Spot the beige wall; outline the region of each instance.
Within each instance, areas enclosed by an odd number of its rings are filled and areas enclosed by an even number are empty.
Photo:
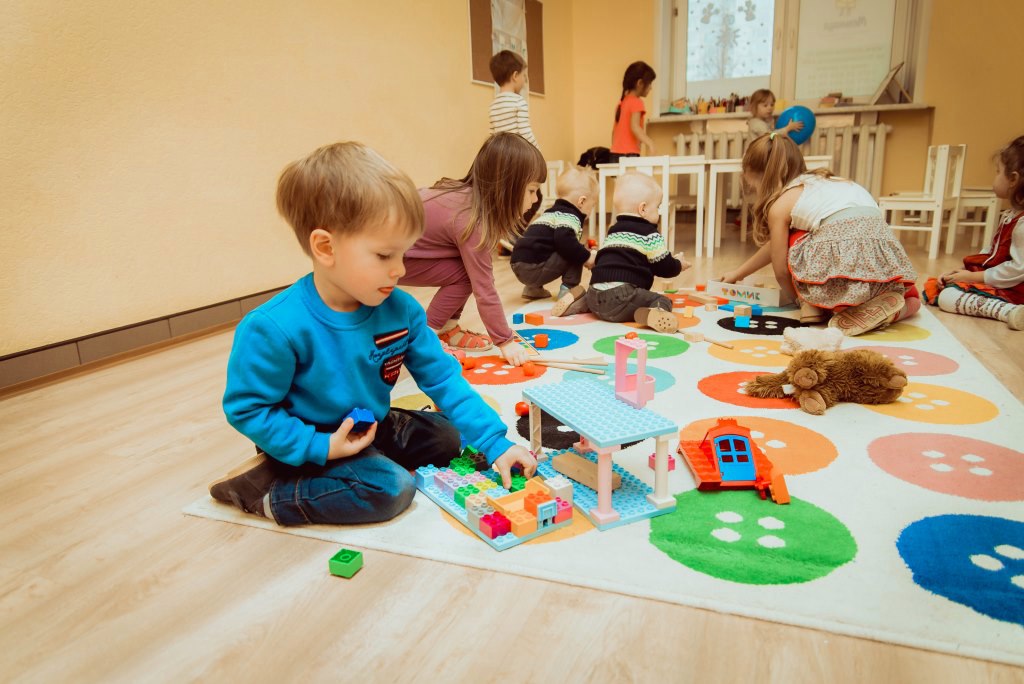
[[[494,90],[470,83],[468,13],[466,0],[431,2],[308,0],[292,3],[257,3],[199,0],[173,2],[7,0],[0,9],[0,140],[3,245],[0,271],[0,356],[284,285],[309,268],[273,204],[275,178],[285,163],[325,143],[346,138],[366,142],[410,173],[419,185],[444,175],[463,175],[488,131],[486,110]],[[546,153],[553,158],[570,156],[572,116],[572,4],[567,0],[545,1],[547,97],[531,98],[534,128]]]
[[[120,0],[62,3],[51,0],[9,0],[0,6],[0,140],[0,187],[4,188],[0,218],[0,356],[285,285],[309,268],[273,205],[274,182],[282,165],[321,144],[340,139],[364,140],[410,173],[419,185],[464,172],[487,131],[486,108],[493,90],[469,82],[468,12],[465,0],[429,2],[310,0],[294,3],[240,3],[217,0],[138,4]],[[1024,22],[1024,2],[935,0],[929,44],[925,97],[935,112],[887,114],[881,119],[892,126],[883,192],[920,186],[928,143],[968,143],[968,183],[990,183],[992,152],[1024,129],[1024,91],[1014,85],[1016,32]],[[544,0],[547,96],[530,98],[533,125],[548,159],[575,159],[585,147],[608,144],[622,73],[629,61],[654,58],[654,0],[633,0],[626,14],[617,0]],[[671,151],[673,129],[653,129],[658,151]]]

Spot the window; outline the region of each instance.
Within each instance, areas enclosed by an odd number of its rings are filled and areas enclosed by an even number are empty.
[[[731,463],[735,461],[741,463],[749,463],[751,454],[749,444],[746,439],[737,437],[721,437],[715,440],[715,444],[718,455],[723,463]]]
[[[723,97],[733,92],[745,97],[758,88],[769,88],[781,99],[814,104],[827,93],[839,91],[856,102],[866,102],[892,67],[903,64],[897,78],[912,96],[921,97],[918,80],[921,75],[931,0],[658,0],[657,14],[655,98],[661,112],[676,98]]]

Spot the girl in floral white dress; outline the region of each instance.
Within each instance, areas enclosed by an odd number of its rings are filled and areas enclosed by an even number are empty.
[[[920,309],[920,297],[914,283],[917,275],[906,253],[889,226],[875,200],[862,186],[822,170],[809,173],[799,149],[786,135],[766,134],[752,142],[743,158],[743,181],[757,190],[753,209],[755,242],[763,246],[737,270],[724,274],[724,282],[734,283],[771,263],[785,303],[800,303],[802,323],[810,324],[824,322],[848,335],[859,335],[913,315]]]

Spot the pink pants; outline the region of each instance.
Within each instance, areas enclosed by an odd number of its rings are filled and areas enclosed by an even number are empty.
[[[473,291],[469,276],[461,259],[457,257],[442,259],[420,259],[407,257],[404,261],[406,274],[398,283],[403,286],[439,287],[426,310],[428,327],[439,329],[449,320],[457,320],[461,317],[463,309]]]

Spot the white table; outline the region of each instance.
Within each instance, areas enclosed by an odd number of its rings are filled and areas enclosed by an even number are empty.
[[[706,229],[707,251],[707,257],[713,257],[715,248],[721,246],[721,232],[718,225],[726,216],[725,206],[724,179],[725,174],[742,172],[742,158],[707,160],[708,172],[708,193]],[[808,170],[823,168],[829,168],[832,162],[832,155],[818,155],[814,156],[806,156],[805,160]],[[741,211],[745,209],[741,205]]]

